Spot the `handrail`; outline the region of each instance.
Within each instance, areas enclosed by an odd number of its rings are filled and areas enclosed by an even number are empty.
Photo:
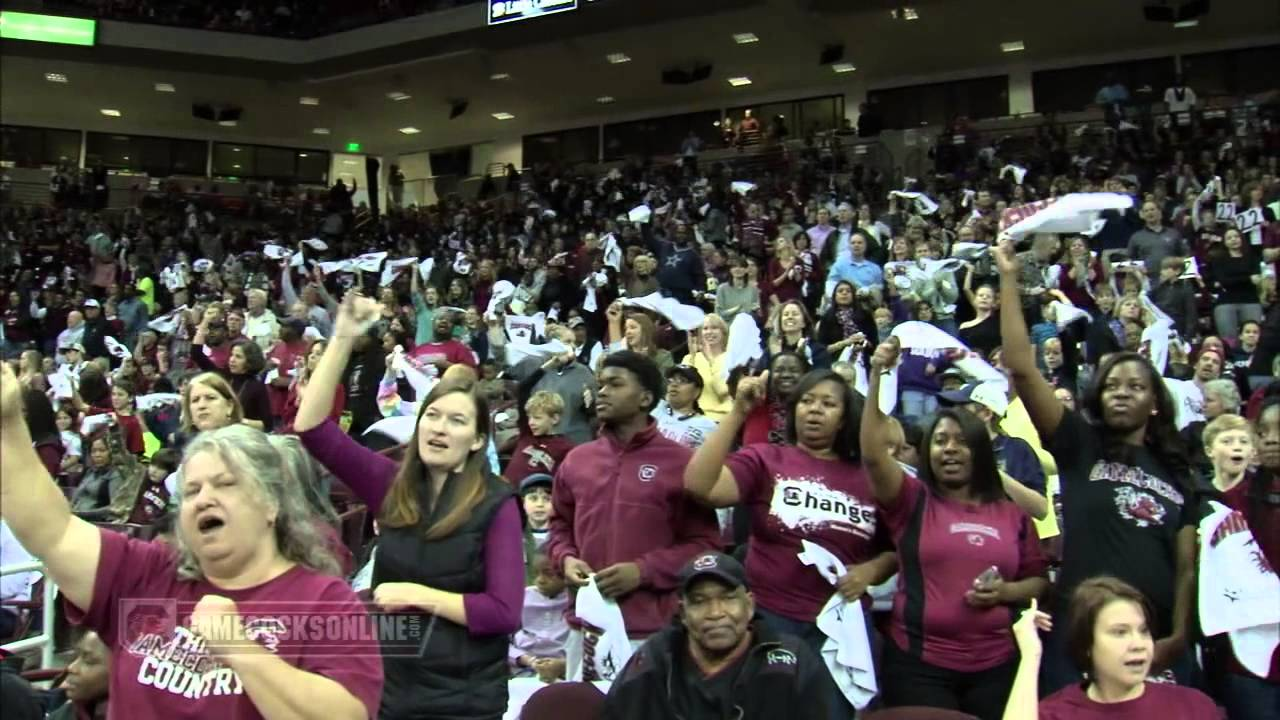
[[[0,567],[0,576],[26,572],[39,571],[44,575],[42,605],[42,623],[41,632],[36,636],[23,639],[0,646],[3,650],[16,654],[38,646],[41,650],[41,667],[46,668],[54,665],[55,645],[54,635],[55,617],[56,585],[48,575],[44,563],[37,561]]]

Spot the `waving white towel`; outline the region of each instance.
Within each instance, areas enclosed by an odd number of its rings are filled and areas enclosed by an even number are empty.
[[[384,287],[390,285],[401,272],[407,267],[417,263],[417,259],[412,257],[393,260],[387,262],[382,271],[380,279],[380,286]]]
[[[1198,604],[1202,628],[1207,636],[1228,633],[1235,656],[1246,669],[1258,676],[1265,678],[1280,640],[1280,605],[1275,601],[1280,595],[1280,578],[1255,557],[1260,554],[1255,537],[1242,514],[1216,501],[1210,501],[1211,513],[1199,524],[1200,550]]]
[[[865,708],[879,691],[866,624],[866,618],[859,601],[846,602],[838,592],[833,594],[817,616],[816,625],[828,637],[821,648],[821,656],[834,681],[849,702],[858,710]],[[845,567],[835,555],[822,546],[807,540],[802,540],[802,551],[797,555],[803,564],[812,566],[834,586],[846,572]]]
[[[625,306],[639,307],[656,312],[669,319],[677,329],[686,331],[700,327],[707,314],[699,307],[683,304],[674,298],[664,297],[659,293],[655,292],[640,298],[624,298],[622,301]]]
[[[749,313],[738,313],[734,318],[730,326],[725,359],[722,370],[722,379],[727,382],[729,375],[733,369],[749,365],[753,361],[760,359],[763,355],[762,343],[760,330],[754,318]]]

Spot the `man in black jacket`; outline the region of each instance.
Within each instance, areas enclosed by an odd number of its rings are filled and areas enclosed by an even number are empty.
[[[827,700],[839,694],[822,660],[796,637],[775,633],[755,617],[754,601],[745,583],[745,571],[735,559],[719,552],[706,552],[694,558],[682,571],[680,614],[669,627],[650,637],[634,654],[610,690],[602,717],[608,720],[692,720],[732,718],[744,720],[787,718],[791,720],[828,720]]]

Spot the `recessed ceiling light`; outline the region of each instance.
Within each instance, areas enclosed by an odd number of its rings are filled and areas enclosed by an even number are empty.
[[[891,10],[891,16],[895,19],[905,20],[910,21],[917,20],[919,16],[918,12],[915,8],[903,6],[903,7]]]
[[[225,127],[238,127],[238,121],[234,120],[224,120],[218,122],[219,125]]]
[[[490,79],[495,81],[509,79],[510,75],[504,72],[499,72],[491,75]]]
[[[418,128],[410,126],[408,127],[404,127],[399,129],[400,133],[408,135],[417,134],[421,132]]]
[[[318,127],[313,129],[313,134],[322,135],[329,135],[331,131],[327,128]]]
[[[50,72],[45,74],[45,79],[50,82],[61,83],[67,83],[68,79],[66,75],[62,73],[54,73]]]
[[[130,159],[129,156],[123,156],[123,158],[122,159],[127,161],[128,160]]]
[[[498,120],[509,120],[514,119],[515,116],[513,114],[505,112],[492,113],[492,117]]]
[[[299,102],[301,105],[314,106],[318,106],[320,102],[319,98],[313,97],[304,96],[299,98]]]
[[[401,91],[394,91],[387,93],[386,97],[393,101],[402,101],[410,99],[410,95]]]
[[[606,55],[607,61],[611,64],[618,64],[630,62],[632,58],[624,53],[619,52],[617,53],[611,53]]]
[[[833,71],[837,73],[848,73],[856,70],[855,64],[848,62],[838,62],[831,65]]]
[[[1012,41],[1010,42],[1002,42],[1000,46],[1002,51],[1006,53],[1019,52],[1025,49],[1024,43],[1021,41]]]
[[[1185,20],[1174,23],[1174,27],[1180,29],[1190,28],[1198,26],[1199,22],[1199,19],[1191,19],[1189,20]]]
[[[237,147],[233,147],[232,150],[234,152],[241,152],[241,148]]]
[[[734,41],[738,44],[749,44],[759,42],[759,38],[753,33],[748,32],[746,33],[735,33],[733,36]]]
[[[155,83],[154,88],[157,92],[172,93],[176,92],[176,89],[174,85],[170,83],[165,83]]]
[[[308,154],[306,153],[299,153],[297,157],[304,158],[308,157]]]
[[[122,115],[121,110],[105,108],[100,110],[101,114],[108,117],[121,117]]]
[[[596,98],[596,102],[602,104],[610,104],[616,101],[613,96],[604,95]]]
[[[241,167],[242,166],[238,164],[234,164],[233,167],[235,169],[240,169]]]
[[[743,76],[741,77],[733,77],[728,79],[729,84],[734,87],[746,86],[752,84],[752,81],[749,77]]]

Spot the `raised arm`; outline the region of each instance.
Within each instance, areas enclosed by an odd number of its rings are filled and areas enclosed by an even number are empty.
[[[1054,397],[1054,389],[1038,370],[1021,303],[1019,280],[1020,263],[1009,240],[992,249],[1000,276],[1000,328],[1003,341],[1002,360],[1009,372],[1016,392],[1022,398],[1033,424],[1042,440],[1049,440],[1058,428],[1064,413],[1063,405]]]
[[[295,431],[301,433],[320,425],[331,414],[333,398],[352,351],[355,339],[364,331],[366,324],[377,319],[379,311],[376,301],[351,292],[345,297],[339,309],[333,335],[308,383],[307,392],[303,393],[294,424]]]
[[[67,500],[45,468],[35,451],[23,414],[20,385],[9,366],[5,364],[0,370],[0,514],[21,544],[30,554],[44,562],[49,575],[66,597],[78,608],[91,608],[95,581],[101,552],[101,537],[98,528],[72,514]]]
[[[1024,611],[1013,627],[1013,633],[1019,650],[1020,658],[1002,720],[1036,720],[1038,716],[1038,677],[1042,654],[1042,645],[1039,635],[1040,628],[1048,629],[1052,625],[1049,616],[1038,610],[1038,602],[1033,599],[1028,610]]]
[[[765,399],[769,373],[767,371],[758,377],[744,377],[738,384],[733,406],[728,414],[695,452],[684,472],[684,485],[687,492],[699,501],[717,508],[733,506],[741,501],[737,481],[725,461],[742,427],[753,408]]]
[[[904,478],[903,471],[889,451],[887,419],[879,407],[879,396],[882,375],[890,370],[897,362],[900,346],[897,337],[892,337],[878,346],[871,357],[868,378],[867,400],[863,408],[860,431],[860,443],[864,461],[876,500],[883,505],[893,503],[901,491]]]

